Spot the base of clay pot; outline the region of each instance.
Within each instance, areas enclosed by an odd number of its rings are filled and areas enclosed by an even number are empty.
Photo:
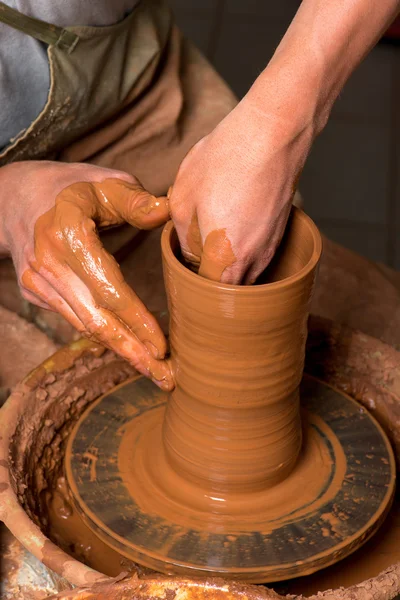
[[[103,541],[129,559],[167,574],[222,575],[253,582],[277,581],[311,573],[336,562],[354,551],[372,536],[382,523],[390,507],[394,492],[395,466],[391,448],[381,428],[368,413],[349,397],[310,377],[305,378],[302,385],[301,398],[304,415],[304,443],[300,458],[290,477],[275,487],[249,494],[218,495],[189,483],[173,472],[166,459],[161,442],[162,422],[167,396],[140,376],[103,396],[83,414],[69,439],[66,456],[67,479],[77,507],[89,526]]]

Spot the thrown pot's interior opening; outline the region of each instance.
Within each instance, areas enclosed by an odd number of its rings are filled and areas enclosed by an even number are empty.
[[[270,264],[257,280],[255,284],[266,284],[281,281],[295,275],[309,264],[317,250],[316,245],[316,227],[305,214],[298,210],[292,210],[288,222],[283,238]]]
[[[318,260],[321,242],[317,228],[308,216],[298,209],[293,208],[290,214],[283,238],[271,262],[264,272],[256,280],[255,285],[263,285],[282,281],[299,273],[309,265],[311,269]],[[187,263],[184,258],[181,251],[177,234],[174,229],[170,236],[171,249],[178,261],[184,266],[192,271],[196,271],[195,267]]]

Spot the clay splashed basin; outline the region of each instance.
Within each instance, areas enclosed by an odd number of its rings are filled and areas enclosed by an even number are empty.
[[[30,374],[14,391],[0,413],[0,517],[23,545],[47,566],[74,585],[83,586],[104,579],[104,574],[96,571],[62,551],[46,535],[48,516],[43,498],[47,489],[53,486],[62,469],[62,458],[67,438],[74,424],[88,404],[115,386],[133,375],[133,371],[122,361],[109,352],[89,342],[83,340],[64,348]],[[306,371],[354,397],[373,413],[388,433],[399,458],[400,440],[400,429],[397,425],[400,421],[400,354],[385,344],[364,335],[319,319],[310,319]],[[325,593],[325,597],[384,600],[395,597],[400,592],[400,564],[395,564],[382,574],[355,588]],[[213,592],[216,584],[207,581],[203,583],[156,578],[158,598],[169,589],[184,591],[187,597],[199,590]],[[216,587],[229,597],[243,595],[243,588],[220,584]],[[250,586],[249,596],[262,598],[271,597],[262,587]],[[133,581],[131,587],[137,597],[143,597],[144,589]],[[147,586],[146,597],[150,594]]]

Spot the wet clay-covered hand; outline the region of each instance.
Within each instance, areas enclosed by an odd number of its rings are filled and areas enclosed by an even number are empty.
[[[166,353],[166,341],[156,320],[126,283],[116,261],[103,247],[97,233],[98,229],[111,227],[127,222],[140,229],[151,229],[164,223],[168,218],[168,205],[165,197],[156,198],[145,191],[136,179],[127,174],[90,165],[32,161],[16,163],[0,169],[0,209],[1,213],[0,240],[0,251],[11,254],[17,273],[22,294],[29,301],[44,308],[59,312],[83,335],[101,343],[125,358],[136,368],[164,389],[171,389],[173,382],[167,361],[163,360]]]

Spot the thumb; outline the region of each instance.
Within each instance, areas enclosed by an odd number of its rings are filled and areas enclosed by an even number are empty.
[[[133,182],[128,182],[121,179],[114,178],[105,180],[99,184],[97,184],[104,197],[111,199],[113,207],[118,213],[123,220],[140,229],[149,230],[158,227],[168,221],[170,217],[169,212],[169,205],[167,196],[157,197],[146,191],[139,181]]]
[[[209,233],[206,237],[200,263],[199,274],[203,277],[215,281],[229,283],[240,283],[240,281],[232,280],[232,277],[223,277],[226,270],[229,274],[230,269],[238,261],[233,250],[231,242],[228,237],[225,229],[217,229]]]

